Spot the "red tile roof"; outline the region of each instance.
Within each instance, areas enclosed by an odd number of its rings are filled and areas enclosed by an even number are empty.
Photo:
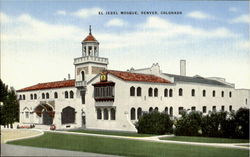
[[[144,74],[128,72],[120,71],[108,70],[105,72],[113,75],[126,81],[132,81],[145,82],[162,83],[171,83],[171,82],[163,78],[153,75],[148,74]]]
[[[57,88],[70,87],[74,87],[75,85],[75,80],[66,80],[62,81],[50,82],[44,83],[40,83],[29,87],[23,88],[19,90],[16,91],[18,92],[28,91],[35,90],[39,90],[46,89]]]
[[[86,41],[97,41],[93,35],[89,34],[83,41],[85,42]]]

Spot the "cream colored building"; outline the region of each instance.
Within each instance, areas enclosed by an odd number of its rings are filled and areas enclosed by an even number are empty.
[[[74,59],[75,71],[75,79],[36,84],[36,85],[17,90],[20,101],[20,121],[23,125],[34,124],[38,128],[49,128],[50,124],[55,124],[58,129],[69,129],[83,127],[90,129],[121,130],[124,131],[136,131],[134,124],[143,113],[155,110],[166,113],[173,117],[179,117],[182,110],[191,110],[200,111],[206,114],[210,111],[217,110],[230,111],[239,109],[241,107],[250,107],[250,89],[235,89],[234,84],[226,82],[225,78],[205,78],[198,75],[191,77],[186,75],[186,60],[180,60],[180,75],[175,75],[162,72],[158,64],[153,64],[151,67],[142,69],[131,69],[127,71],[120,71],[108,70],[108,58],[99,57],[99,43],[92,34],[90,29],[89,35],[82,41],[82,56]]]

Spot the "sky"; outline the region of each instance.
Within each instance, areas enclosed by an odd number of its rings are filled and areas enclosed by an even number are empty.
[[[163,73],[179,74],[179,63],[181,59],[185,59],[187,63],[187,76],[199,75],[203,77],[219,77],[226,78],[226,82],[235,83],[236,88],[250,88],[250,50],[249,27],[250,22],[249,1],[153,1],[114,1],[98,1],[94,0],[90,1],[73,1],[59,0],[45,1],[33,0],[26,1],[0,0],[1,40],[1,79],[8,85],[18,89],[39,83],[46,82],[63,80],[69,74],[74,78],[74,70],[73,59],[81,56],[81,41],[89,34],[89,25],[92,25],[92,33],[100,43],[100,56],[109,58],[109,62],[108,69],[119,70],[125,71],[131,68],[140,68],[151,67],[153,63],[159,63]],[[120,15],[122,11],[130,11],[139,13],[136,15]],[[181,12],[181,14],[161,14],[161,12],[170,12],[168,11]],[[119,15],[107,15],[106,12],[117,12]],[[141,14],[144,12],[157,12],[157,14]],[[99,14],[101,11],[103,15]]]

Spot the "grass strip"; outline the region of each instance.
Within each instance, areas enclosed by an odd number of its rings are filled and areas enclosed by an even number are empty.
[[[209,143],[249,143],[249,140],[247,139],[238,139],[222,138],[207,137],[203,137],[187,136],[176,136],[172,137],[168,137],[160,138],[162,140],[180,141],[190,142],[194,142]]]
[[[129,132],[125,132],[111,131],[95,130],[70,130],[70,132],[74,132],[87,133],[95,134],[110,135],[123,136],[138,137],[146,137],[155,136],[157,135],[149,134],[141,134]]]
[[[145,156],[156,157],[162,156],[173,157],[223,157],[248,157],[250,151],[239,149],[225,148],[202,146],[198,146],[178,144],[161,143],[132,140],[120,139],[108,138],[89,136],[69,135],[65,134],[51,133],[46,132],[43,136],[27,139],[17,141],[9,142],[11,144],[30,146],[39,147],[59,149],[77,151],[92,152],[94,153],[109,154],[127,156],[139,156],[147,157]]]

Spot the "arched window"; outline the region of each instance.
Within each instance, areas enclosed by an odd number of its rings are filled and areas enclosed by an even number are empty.
[[[54,98],[57,99],[58,97],[58,93],[56,92],[54,92]]]
[[[232,109],[232,105],[229,106],[229,110],[230,112],[234,109]]]
[[[191,109],[191,111],[196,111],[196,107],[194,106],[192,106]]]
[[[169,97],[173,97],[173,90],[171,88],[169,91]]]
[[[153,108],[151,106],[149,109],[149,113],[153,112]]]
[[[33,100],[33,94],[30,94],[30,99]]]
[[[158,112],[159,108],[158,110],[158,107],[155,107],[154,111]]]
[[[221,92],[221,97],[224,97],[224,91]]]
[[[22,100],[22,95],[19,95],[19,100]]]
[[[154,88],[154,97],[158,97],[158,89],[156,88]]]
[[[116,113],[114,108],[112,108],[111,111],[111,120],[115,120],[116,118],[116,114],[115,116]]]
[[[229,95],[230,99],[232,96],[232,92],[230,90]]]
[[[170,107],[170,116],[173,116],[173,107]]]
[[[153,89],[150,87],[148,90],[148,96],[151,97],[152,97],[153,93]]]
[[[137,119],[139,119],[142,115],[142,109],[139,107],[137,110]]]
[[[97,119],[102,119],[102,112],[100,108],[98,108],[97,111]]]
[[[214,98],[216,95],[216,93],[214,89],[212,94]]]
[[[72,91],[70,91],[70,98],[73,99],[74,97],[74,92]]]
[[[85,75],[84,71],[81,71],[81,78],[83,82],[85,79]]]
[[[168,97],[168,89],[164,89],[164,97]]]
[[[192,89],[191,92],[191,96],[195,96],[195,89]]]
[[[183,89],[181,88],[179,88],[179,96],[183,96]]]
[[[203,90],[203,97],[207,96],[206,95],[206,90]]]
[[[45,99],[45,95],[46,94],[42,93],[42,99]]]
[[[130,96],[135,96],[135,87],[131,86],[133,87],[130,87]]]
[[[34,99],[37,99],[37,94],[34,94]]]
[[[221,111],[224,111],[225,110],[225,106],[221,106]]]
[[[68,91],[65,91],[65,98],[68,98]]]
[[[141,96],[141,87],[137,87],[137,96]]]
[[[76,115],[75,109],[69,106],[67,107],[65,107],[62,111],[61,116],[61,120],[62,124],[76,123],[75,122],[75,113]]]
[[[131,108],[130,112],[130,116],[131,120],[135,120],[135,108]]]
[[[23,100],[25,100],[25,95],[23,95]]]
[[[245,99],[245,103],[247,106],[247,99]]]
[[[104,120],[108,120],[109,116],[108,111],[105,107],[104,112]]]
[[[168,113],[168,107],[165,107],[164,111],[167,115]]]
[[[202,111],[204,113],[208,112],[206,110],[206,106],[203,106]]]
[[[46,93],[46,98],[49,99],[49,93]]]

